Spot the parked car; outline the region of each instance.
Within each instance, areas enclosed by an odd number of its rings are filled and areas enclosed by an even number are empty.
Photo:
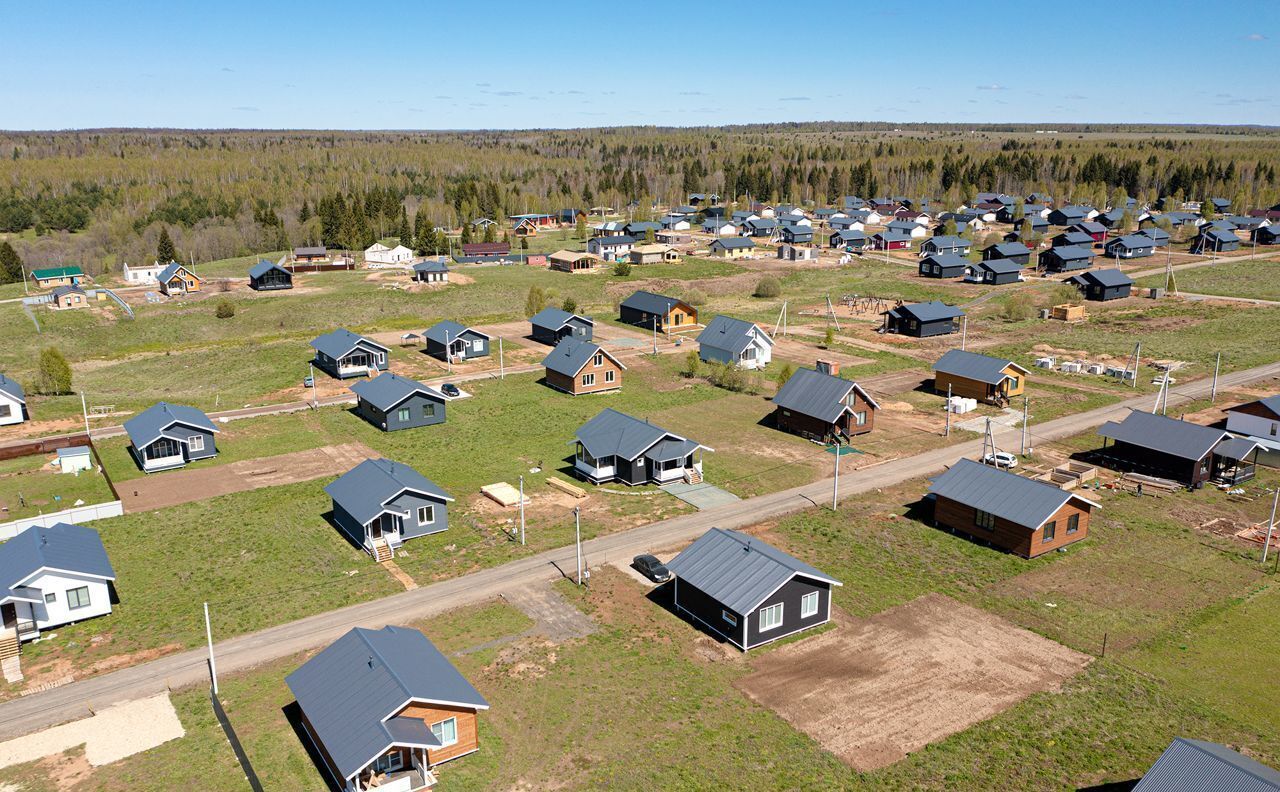
[[[667,567],[654,556],[650,554],[641,554],[633,558],[633,567],[647,578],[656,583],[662,583],[671,579],[671,574]]]
[[[314,386],[314,377],[309,375],[303,378],[303,387],[309,388]]]
[[[999,468],[1010,469],[1016,467],[1018,463],[1016,455],[1009,452],[999,451],[992,453],[988,453],[982,460],[984,464],[991,464]]]
[[[446,383],[441,386],[441,390],[444,395],[450,398],[455,398],[461,395],[460,389],[454,383]]]

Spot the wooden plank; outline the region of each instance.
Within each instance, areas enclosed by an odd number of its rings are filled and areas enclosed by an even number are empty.
[[[547,484],[552,487],[579,499],[587,498],[587,492],[583,489],[555,477],[548,477]]]

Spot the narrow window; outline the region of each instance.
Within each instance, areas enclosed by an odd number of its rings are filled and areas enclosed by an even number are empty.
[[[46,604],[51,604],[56,602],[56,593],[48,593],[44,595],[44,600]]]
[[[856,426],[865,426],[867,419],[867,415],[866,411],[859,411],[854,413],[855,421]]]
[[[67,601],[69,610],[74,610],[90,606],[89,588],[86,586],[73,589],[67,591]]]
[[[817,591],[806,593],[802,598],[801,603],[801,617],[806,618],[810,617],[818,613],[819,603],[819,595]]]
[[[612,370],[606,370],[604,380],[607,383],[613,383],[615,380],[615,372]]]
[[[736,615],[726,610],[722,610],[722,619],[733,627],[737,627],[738,620]]]
[[[1066,533],[1069,535],[1076,533],[1079,527],[1080,516],[1079,512],[1074,514],[1070,515],[1068,519]]]
[[[1044,526],[1042,542],[1047,543],[1051,542],[1054,540],[1056,532],[1056,521],[1050,521]]]
[[[410,408],[406,407],[404,408],[400,408],[397,412],[397,419],[402,422],[406,422],[410,420],[411,414]]]
[[[457,743],[457,720],[455,716],[431,725],[431,730],[434,736],[446,747]]]
[[[603,364],[604,357],[602,353],[598,353],[594,356],[593,365],[597,367],[602,366]]]

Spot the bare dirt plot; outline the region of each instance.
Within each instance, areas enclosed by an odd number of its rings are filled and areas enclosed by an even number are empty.
[[[865,772],[897,762],[911,752],[997,714],[1033,693],[1057,689],[1089,663],[1089,657],[1015,626],[995,616],[934,593],[860,621],[836,611],[837,629],[779,648],[754,660],[755,671],[735,683],[749,698],[769,708],[854,768]]]
[[[265,487],[295,483],[343,473],[362,461],[380,456],[377,452],[360,443],[350,443],[268,457],[188,470],[171,471],[127,482],[119,488],[125,512],[131,513],[163,508],[222,495]]]
[[[93,716],[0,743],[0,767],[7,767],[60,753],[84,744],[87,762],[95,767],[111,763],[174,739],[183,737],[185,732],[166,692],[156,696],[113,705],[100,710]]]

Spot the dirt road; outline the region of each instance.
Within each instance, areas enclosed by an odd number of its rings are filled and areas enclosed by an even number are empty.
[[[548,551],[432,585],[332,611],[219,642],[215,647],[219,673],[231,673],[330,643],[354,626],[377,628],[390,623],[406,623],[557,579],[576,566],[573,546]],[[85,716],[91,709],[154,694],[166,688],[203,684],[208,680],[207,655],[203,649],[193,649],[0,704],[0,739]],[[637,554],[674,547],[694,539],[712,527],[741,528],[832,502],[832,484],[821,481],[649,524],[583,542],[583,555],[591,566],[623,562]],[[960,457],[976,457],[982,450],[982,439],[970,441],[861,469],[840,477],[840,495],[846,498],[942,471]],[[1107,420],[1121,420],[1132,409],[1149,409],[1150,396],[1143,397],[1034,425],[1031,430],[1039,443],[1065,438],[1094,428]],[[1280,376],[1280,362],[1223,375],[1219,381],[1220,391]],[[1175,387],[1168,400],[1175,405],[1207,396],[1212,383],[1206,378]],[[996,444],[1017,445],[1018,431],[1008,429],[995,432]],[[192,601],[191,612],[197,614],[200,604]]]

